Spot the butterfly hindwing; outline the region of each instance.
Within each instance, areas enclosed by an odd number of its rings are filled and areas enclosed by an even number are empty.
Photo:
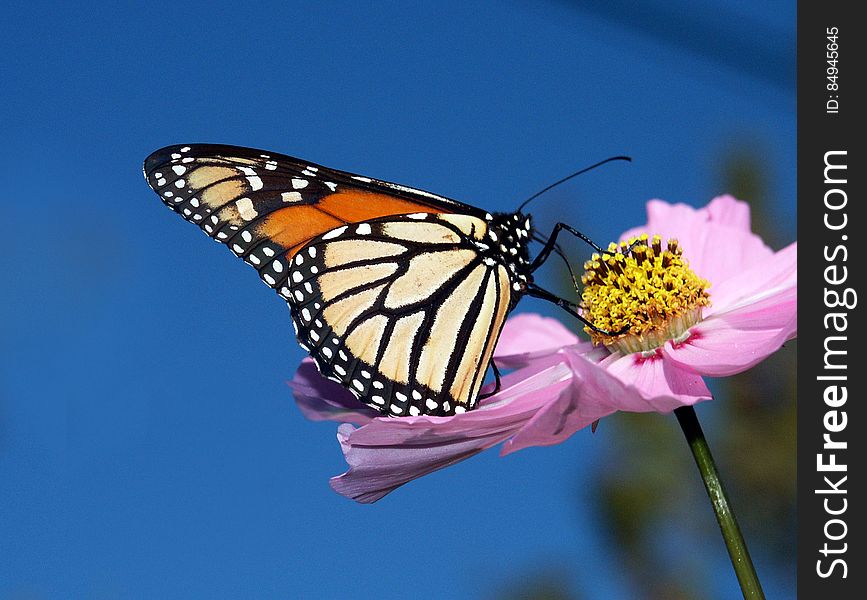
[[[294,256],[288,271],[288,299],[300,343],[310,352],[323,374],[339,382],[370,406],[393,415],[447,414],[472,408],[511,302],[510,279],[505,267],[484,257],[474,242],[486,232],[485,222],[472,216],[422,213],[374,220],[335,229],[319,237]]]

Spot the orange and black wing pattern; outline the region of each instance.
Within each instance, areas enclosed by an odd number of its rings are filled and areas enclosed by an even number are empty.
[[[163,148],[145,159],[145,179],[166,205],[257,269],[260,277],[288,302],[299,343],[311,354],[322,374],[338,382],[366,404],[389,415],[447,415],[473,408],[506,316],[522,293],[528,263],[526,247],[530,232],[530,221],[519,215],[492,215],[476,208],[420,190],[331,169],[270,152],[229,146],[191,144]]]
[[[386,216],[419,212],[478,214],[478,209],[428,192],[331,169],[276,153],[226,145],[192,144],[171,146],[155,151],[145,161],[144,174],[148,183],[168,207],[199,227],[212,238],[227,245],[234,252],[257,267],[259,249],[267,258],[271,251],[292,257],[309,241],[320,234],[344,225]]]

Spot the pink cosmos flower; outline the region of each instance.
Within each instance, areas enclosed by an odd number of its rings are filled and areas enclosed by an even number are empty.
[[[654,200],[648,203],[648,224],[625,233],[624,240],[645,232],[677,239],[694,273],[710,282],[710,304],[688,332],[649,351],[626,353],[595,347],[581,340],[556,320],[524,313],[507,320],[494,356],[499,367],[515,370],[503,377],[501,392],[479,403],[475,410],[449,417],[386,417],[364,407],[341,387],[320,377],[311,360],[304,361],[290,384],[302,413],[312,420],[339,420],[338,438],[350,469],[330,482],[334,490],[362,503],[374,502],[406,482],[455,463],[502,442],[501,456],[529,446],[555,445],[595,421],[617,411],[664,412],[712,398],[701,376],[724,376],[744,371],[777,350],[784,342],[796,336],[796,243],[775,253],[750,231],[749,206],[729,196],[720,196],[701,209]]]

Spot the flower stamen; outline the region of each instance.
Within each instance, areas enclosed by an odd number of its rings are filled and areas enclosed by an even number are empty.
[[[611,349],[626,353],[653,351],[670,340],[681,342],[689,338],[689,328],[701,321],[703,307],[711,305],[708,292],[709,282],[699,277],[690,269],[677,240],[670,238],[664,247],[661,236],[654,235],[648,244],[648,234],[616,244],[612,242],[603,256],[595,253],[584,265],[585,271],[581,278],[583,289],[581,303],[582,314],[598,329],[609,332],[624,332],[616,335],[606,334],[584,327],[595,345],[603,344]]]

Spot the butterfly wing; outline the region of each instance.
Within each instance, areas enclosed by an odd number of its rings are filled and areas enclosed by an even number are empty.
[[[475,243],[485,234],[485,221],[472,216],[418,213],[367,221],[334,229],[310,242],[288,265],[288,298],[299,341],[309,351],[323,374],[337,381],[370,406],[393,415],[450,414],[472,408],[510,306],[511,282],[506,266],[483,256]]]
[[[478,215],[478,209],[428,192],[331,169],[290,157],[265,151],[224,145],[177,145],[158,150],[146,159],[144,169],[146,180],[167,206],[201,228],[210,236],[257,266],[248,256],[266,240],[290,257],[315,236],[342,225],[384,216],[417,212],[455,212]]]
[[[149,184],[166,205],[255,267],[262,279],[288,301],[301,344],[309,351],[324,374],[340,382],[364,402],[389,414],[447,414],[473,406],[511,302],[508,270],[480,253],[478,243],[485,239],[490,215],[473,207],[428,192],[331,169],[275,153],[224,145],[177,145],[158,150],[145,160],[144,173]]]

